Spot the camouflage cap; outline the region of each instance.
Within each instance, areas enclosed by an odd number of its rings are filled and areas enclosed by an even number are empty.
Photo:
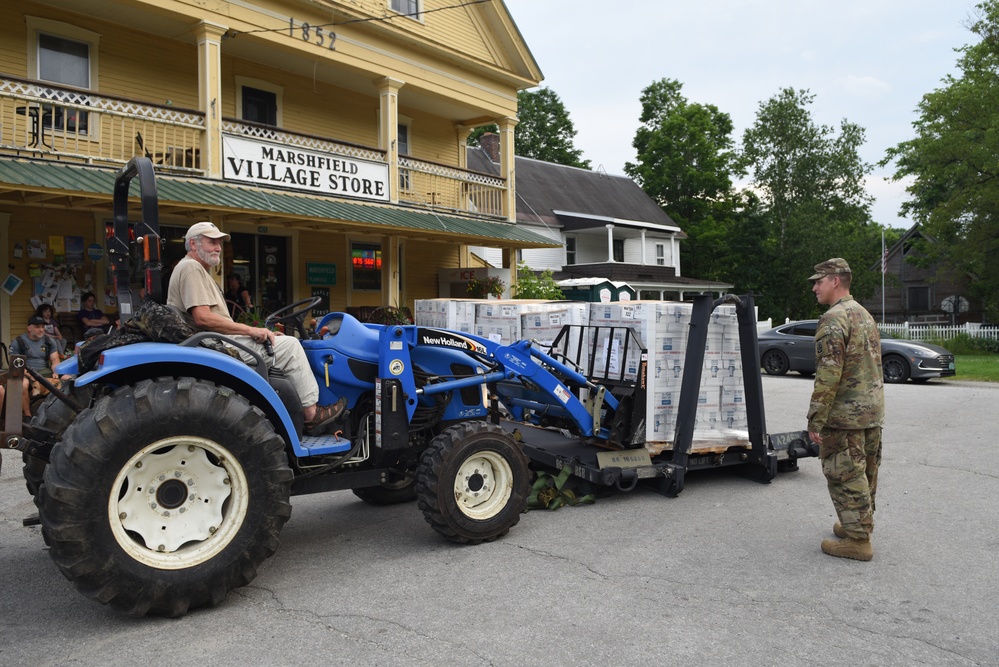
[[[814,266],[815,275],[810,276],[808,280],[813,281],[820,279],[827,275],[846,274],[852,274],[851,270],[845,259],[841,258],[832,258]]]

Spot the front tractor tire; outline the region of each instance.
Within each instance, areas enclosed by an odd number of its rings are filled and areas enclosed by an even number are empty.
[[[418,505],[431,527],[446,538],[457,543],[474,544],[494,540],[506,534],[518,521],[526,506],[529,490],[529,474],[526,456],[513,437],[498,426],[484,422],[467,422],[447,428],[431,442],[418,467],[416,487]]]
[[[86,596],[136,616],[151,614],[178,617],[194,607],[219,605],[229,591],[254,580],[258,566],[277,549],[281,529],[290,515],[289,497],[292,478],[283,443],[263,413],[229,388],[190,378],[146,380],[117,390],[74,419],[53,453],[36,501],[51,556],[64,575]]]

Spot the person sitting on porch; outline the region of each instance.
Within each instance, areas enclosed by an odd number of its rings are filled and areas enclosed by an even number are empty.
[[[57,343],[45,333],[45,320],[37,315],[32,315],[28,321],[26,333],[19,336],[12,341],[9,347],[10,355],[25,355],[27,367],[34,370],[43,377],[52,379],[54,385],[59,386],[59,378],[53,377],[53,369],[61,360]],[[30,402],[32,395],[45,394],[46,390],[26,373],[23,379],[22,412],[25,417],[31,417]],[[7,374],[3,373],[0,385],[0,404],[4,403],[6,388]],[[67,375],[61,379],[68,379]]]
[[[96,308],[96,298],[94,292],[88,292],[83,294],[81,298],[83,305],[78,314],[78,318],[81,325],[81,330],[85,332],[92,328],[100,328],[106,330],[110,327],[110,322],[107,316],[100,310]]]

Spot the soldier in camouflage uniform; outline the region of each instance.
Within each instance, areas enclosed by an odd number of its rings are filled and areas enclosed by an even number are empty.
[[[814,266],[815,274],[810,277],[818,303],[831,307],[820,319],[816,333],[816,375],[808,416],[808,429],[811,439],[819,445],[823,472],[826,477],[831,498],[839,519],[833,529],[838,539],[825,539],[820,546],[829,555],[867,561],[873,557],[870,537],[873,527],[878,470],[881,458],[881,433],[884,415],[883,373],[881,363],[880,333],[872,317],[849,293],[853,273],[843,258],[834,258]]]

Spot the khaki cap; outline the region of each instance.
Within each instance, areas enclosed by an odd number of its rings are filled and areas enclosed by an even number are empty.
[[[203,236],[214,239],[230,239],[230,235],[225,233],[218,229],[216,225],[211,222],[203,221],[194,224],[190,227],[185,236],[185,241],[197,236]]]
[[[815,275],[810,276],[808,280],[813,281],[818,280],[828,275],[845,274],[852,274],[851,270],[845,259],[841,258],[832,258],[814,266]]]

